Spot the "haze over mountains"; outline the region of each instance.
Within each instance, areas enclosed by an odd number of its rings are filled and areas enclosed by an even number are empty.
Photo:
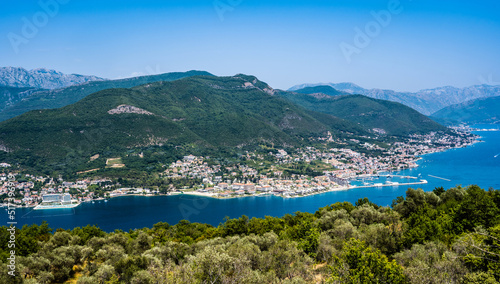
[[[463,88],[450,87],[450,86],[427,89],[416,92],[397,92],[392,90],[372,89],[366,89],[352,83],[327,83],[323,84],[308,84],[296,85],[288,90],[293,91],[304,92],[304,88],[327,86],[334,88],[336,90],[352,94],[361,94],[373,98],[398,102],[406,105],[426,115],[429,115],[445,107],[452,105],[479,98],[487,97],[500,96],[500,86],[479,85]],[[309,93],[316,90],[309,88]]]

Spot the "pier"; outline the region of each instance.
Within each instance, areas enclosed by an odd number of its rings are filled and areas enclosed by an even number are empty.
[[[414,185],[426,184],[429,182],[426,180],[422,180],[418,182],[404,183],[400,183],[382,184],[377,184],[358,186],[353,186],[349,187],[349,189],[358,188],[363,188],[382,187],[397,187],[401,186]]]
[[[430,177],[431,177],[439,179],[446,181],[451,182],[451,180],[444,178],[431,175],[427,175]]]
[[[399,175],[389,174],[368,174],[364,175],[360,175],[356,177],[357,179],[370,178],[378,178],[383,177],[390,178],[394,177],[398,178],[411,179],[418,179],[418,177],[408,176]]]

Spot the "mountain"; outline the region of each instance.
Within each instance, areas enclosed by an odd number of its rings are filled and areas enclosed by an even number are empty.
[[[447,124],[457,124],[461,123],[472,124],[481,124],[500,123],[500,96],[495,96],[497,97],[482,98],[446,107],[431,115],[431,117],[440,122]]]
[[[464,102],[470,100],[485,97],[500,96],[500,86],[479,85],[464,88],[446,87],[442,87],[431,89],[427,89],[416,92],[397,92],[392,90],[372,89],[365,89],[353,83],[340,83],[336,84],[332,83],[321,84],[304,84],[295,86],[289,89],[289,91],[304,92],[299,90],[309,87],[329,86],[337,90],[353,94],[361,94],[373,98],[398,102],[406,105],[426,115],[429,115],[447,106]]]
[[[232,77],[196,76],[169,82],[158,82],[127,89],[123,88],[108,89],[92,94],[73,104],[57,109],[31,111],[22,115],[0,123],[0,147],[14,154],[23,153],[24,157],[40,157],[49,161],[59,161],[63,166],[73,160],[87,161],[92,154],[124,151],[138,147],[147,147],[157,145],[196,145],[207,148],[228,147],[233,148],[267,142],[283,145],[300,145],[307,142],[309,137],[324,137],[328,130],[334,134],[346,131],[363,135],[368,134],[362,128],[349,122],[329,115],[310,112],[276,95],[276,91],[254,77],[240,74]]]
[[[363,127],[379,133],[386,133],[390,135],[403,136],[416,133],[427,133],[433,131],[447,131],[447,128],[439,124],[411,108],[399,103],[376,99],[361,95],[351,95],[333,96],[322,94],[302,94],[294,92],[282,92],[281,95],[292,102],[302,106],[310,110],[332,115],[359,124]]]
[[[347,92],[339,91],[330,86],[326,86],[322,85],[321,86],[309,87],[305,87],[297,90],[294,92],[305,94],[325,94],[331,96],[346,95],[350,94]]]
[[[30,96],[35,92],[40,91],[40,89],[33,88],[29,87],[25,87],[21,88],[5,86],[0,86],[0,112],[6,108],[7,108],[15,104],[25,98]]]
[[[89,76],[74,74],[64,74],[60,72],[43,68],[28,70],[17,67],[2,67],[0,70],[0,85],[13,87],[24,88],[52,89],[56,89],[84,83],[92,81],[101,81],[105,79],[94,76]]]
[[[128,88],[159,81],[170,81],[192,76],[203,75],[211,75],[210,73],[202,71],[189,71],[187,72],[176,72],[157,75],[145,76],[116,80],[94,81],[61,89],[40,91],[34,93],[30,96],[0,112],[0,121],[2,121],[19,115],[31,110],[42,109],[52,109],[62,107],[76,102],[82,99],[88,95],[102,90],[114,88]]]

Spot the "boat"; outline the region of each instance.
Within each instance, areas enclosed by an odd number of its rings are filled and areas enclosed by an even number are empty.
[[[74,208],[80,205],[80,201],[72,199],[70,194],[45,194],[43,195],[42,196],[42,202],[34,208],[34,210],[55,209],[63,209]]]
[[[60,205],[44,205],[40,204],[33,208],[34,210],[38,210],[55,209],[67,209],[74,208],[80,205],[79,202],[78,204],[74,204]]]

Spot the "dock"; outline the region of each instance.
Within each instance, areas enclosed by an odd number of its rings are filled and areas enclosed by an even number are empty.
[[[444,178],[431,175],[429,175],[427,176],[435,178],[450,182],[451,180]]]
[[[411,185],[417,185],[426,184],[429,182],[426,180],[422,180],[418,182],[405,183],[387,184],[377,184],[358,186],[352,186],[349,188],[364,188],[383,187],[395,187]]]
[[[378,178],[383,177],[390,178],[394,177],[396,178],[413,179],[418,179],[418,177],[408,176],[399,175],[391,174],[369,174],[365,175],[360,175],[355,177],[359,179],[368,178]]]

